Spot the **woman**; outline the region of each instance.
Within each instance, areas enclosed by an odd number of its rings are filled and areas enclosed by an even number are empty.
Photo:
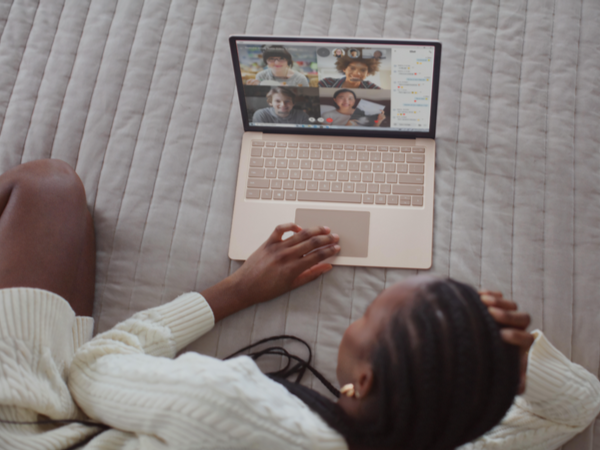
[[[267,68],[258,73],[255,79],[248,80],[245,84],[252,85],[266,84],[273,85],[281,85],[293,87],[309,87],[309,83],[307,77],[299,73],[292,70],[294,62],[291,55],[284,47],[278,46],[266,47],[263,52],[263,61]]]
[[[369,58],[367,59],[359,57],[342,56],[335,61],[335,68],[345,76],[341,78],[332,78],[330,77],[319,80],[319,87],[349,88],[350,89],[360,88],[371,89],[381,89],[379,86],[365,79],[367,76],[376,74],[379,71],[380,63],[379,59]]]
[[[340,89],[334,93],[333,98],[336,105],[336,110],[328,111],[321,116],[331,125],[353,126],[357,126],[358,124],[356,120],[350,120],[356,109],[357,98],[354,92],[348,89]],[[383,109],[373,124],[377,127],[381,126],[386,117]]]
[[[162,448],[359,449],[363,448],[452,449],[484,433],[503,416],[517,390],[523,393],[527,360],[525,356],[534,337],[524,331],[530,318],[497,293],[483,292],[482,303],[476,291],[458,282],[418,276],[385,290],[345,333],[339,351],[337,376],[344,388],[337,404],[300,385],[264,376],[248,356],[223,361],[190,352],[173,359],[177,352],[210,329],[214,323],[250,305],[270,299],[314,279],[332,267],[322,261],[339,252],[338,237],[325,227],[302,230],[295,224],[281,225],[235,274],[199,294],[190,292],[167,304],[140,313],[90,340],[92,319],[74,316],[90,313],[94,283],[93,230],[82,185],[76,174],[64,163],[49,160],[26,163],[0,176],[0,308],[0,445],[4,448],[73,448],[87,442],[86,448]],[[567,360],[538,333],[530,356],[529,390],[509,414],[503,425],[468,448],[504,449],[555,448],[586,426],[599,411],[600,383],[590,374]],[[296,234],[282,241],[287,230]]]

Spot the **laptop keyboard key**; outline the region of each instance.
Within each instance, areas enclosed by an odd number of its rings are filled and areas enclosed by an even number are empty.
[[[399,197],[396,195],[388,195],[388,205],[398,205],[399,201]]]
[[[405,206],[410,206],[411,204],[411,197],[409,196],[404,195],[400,196],[400,205]]]
[[[272,191],[270,190],[262,190],[261,193],[261,199],[269,200],[272,199]]]
[[[284,198],[284,191],[283,191],[277,190],[279,191],[273,191],[273,199],[276,200],[283,200]]]
[[[257,140],[253,140],[252,142],[252,146],[262,147],[266,144],[265,143],[264,141]]]
[[[423,206],[423,197],[421,196],[413,196],[412,198],[412,202],[413,206]]]
[[[260,190],[258,189],[247,189],[246,194],[246,198],[251,199],[259,199],[260,197]]]
[[[296,192],[294,191],[287,191],[285,194],[285,199],[288,200],[296,200]]]
[[[411,155],[406,155],[406,162],[409,163],[424,163],[425,161],[425,155],[421,155],[409,154]]]
[[[423,193],[423,186],[401,185],[394,185],[393,184],[392,189],[393,194],[416,195],[422,195]]]
[[[375,203],[381,205],[385,205],[386,203],[386,195],[376,195],[375,198]]]
[[[264,178],[265,172],[265,170],[263,169],[255,168],[251,168],[249,172],[249,177],[252,178]]]
[[[298,192],[298,200],[301,201],[329,202],[344,203],[361,203],[362,198],[362,194],[337,193],[315,192]]]
[[[398,178],[398,183],[403,184],[424,184],[424,176],[420,175],[399,175]]]
[[[372,194],[367,194],[363,195],[363,203],[366,204],[373,204],[374,202],[374,195]]]
[[[248,182],[247,187],[250,188],[269,188],[270,181],[265,179],[249,179]]]

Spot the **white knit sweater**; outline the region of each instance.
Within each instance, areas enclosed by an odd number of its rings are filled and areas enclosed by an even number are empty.
[[[111,430],[100,433],[86,445],[86,449],[318,449],[347,449],[344,439],[286,389],[263,375],[250,358],[240,357],[226,362],[194,353],[186,353],[173,360],[177,352],[212,328],[214,324],[212,311],[202,296],[196,293],[185,294],[165,305],[141,312],[110,330],[91,339],[93,320],[76,317],[66,300],[50,292],[34,289],[19,288],[0,290],[0,419],[14,421],[37,421],[47,417],[53,419],[89,418],[111,426]],[[530,353],[527,393],[516,400],[503,422],[483,437],[461,449],[548,450],[556,448],[587,426],[600,411],[600,384],[594,376],[559,353],[540,332],[536,332],[536,342]],[[77,424],[57,425],[0,425],[0,449],[63,449],[99,432],[98,428]]]

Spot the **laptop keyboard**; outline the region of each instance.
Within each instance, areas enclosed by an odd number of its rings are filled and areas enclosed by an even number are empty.
[[[301,201],[406,206],[423,207],[425,147],[358,145],[322,143],[307,143],[253,140],[252,146],[246,198],[251,199],[275,201]]]

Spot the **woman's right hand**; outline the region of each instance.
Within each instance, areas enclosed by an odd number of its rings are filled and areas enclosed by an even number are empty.
[[[246,81],[246,85],[258,85],[260,84],[260,80],[254,79],[249,79]]]
[[[502,326],[500,333],[502,338],[506,343],[514,345],[519,348],[520,362],[520,382],[518,392],[519,395],[525,391],[528,354],[530,348],[534,341],[534,337],[526,331],[531,321],[530,314],[523,312],[518,312],[518,307],[516,303],[508,299],[504,299],[501,292],[485,290],[479,291],[481,300],[488,308],[488,310],[496,322]]]
[[[210,305],[217,321],[233,313],[245,308],[274,298],[311,281],[332,268],[330,264],[321,262],[339,253],[339,236],[325,226],[302,229],[297,224],[290,223],[277,226],[271,235],[247,260],[235,273],[216,285],[201,293]],[[287,239],[282,240],[283,235],[290,231],[295,233]]]

